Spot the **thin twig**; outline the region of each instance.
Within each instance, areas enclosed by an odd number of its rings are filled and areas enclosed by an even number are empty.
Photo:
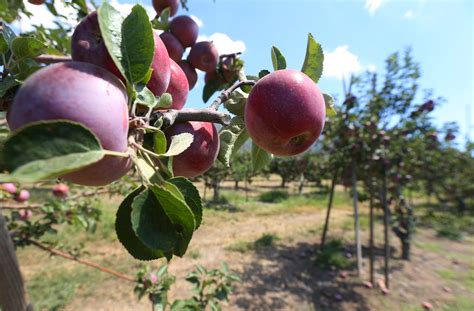
[[[237,81],[229,88],[221,93],[216,99],[209,107],[209,109],[216,110],[217,110],[222,103],[228,100],[230,95],[237,89],[243,86],[251,86],[255,85],[256,81],[247,80],[245,81]]]
[[[41,55],[35,58],[35,61],[45,64],[52,64],[56,63],[72,61],[71,57],[67,56],[63,56],[51,55],[44,54],[46,55]]]
[[[32,240],[28,240],[29,243],[53,255],[59,256],[79,263],[96,269],[106,273],[108,273],[117,277],[131,282],[135,282],[135,278],[110,269],[89,261],[75,257],[69,254],[47,246],[38,241]]]
[[[45,205],[39,204],[8,204],[6,205],[0,204],[0,209],[5,209],[5,210],[9,209],[14,210],[23,210],[40,208],[44,206]],[[109,193],[112,192],[108,189],[100,189],[98,190],[89,192],[79,193],[75,195],[66,198],[66,200],[73,200],[84,197],[88,197],[101,194]]]
[[[158,120],[159,118],[163,118],[163,127],[168,127],[172,125],[177,122],[197,121],[217,123],[223,125],[228,125],[231,119],[230,115],[223,112],[221,112],[211,109],[196,109],[174,110],[173,109],[163,112],[157,111],[152,114],[150,124],[153,124],[155,120]]]

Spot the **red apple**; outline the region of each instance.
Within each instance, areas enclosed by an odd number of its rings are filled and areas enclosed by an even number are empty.
[[[213,123],[193,121],[192,122],[176,123],[173,126],[166,130],[166,135],[169,143],[171,135],[172,136],[183,133],[190,133],[193,135],[194,139],[190,147],[180,154],[174,157],[173,158],[173,170],[175,175],[191,178],[201,175],[211,168],[218,155],[220,143],[219,142],[219,137],[216,129]]]
[[[45,0],[28,0],[28,2],[34,5],[40,5],[44,4]]]
[[[106,69],[118,77],[124,82],[125,80],[109,54],[101,35],[98,19],[97,12],[92,12],[79,23],[73,34],[71,44],[72,60],[90,63]],[[162,95],[168,86],[170,77],[170,69],[169,56],[165,46],[158,34],[153,31],[155,47],[155,51],[151,67],[153,71],[152,75],[147,85],[150,90],[157,96]]]
[[[173,18],[169,25],[171,33],[177,38],[184,48],[193,46],[195,44],[198,37],[199,27],[195,21],[191,17],[184,15]]]
[[[196,43],[192,48],[188,56],[188,61],[197,69],[201,70],[205,72],[215,71],[218,63],[219,57],[218,51],[212,42],[205,41]]]
[[[182,57],[184,52],[184,48],[178,40],[172,33],[168,32],[163,32],[163,33],[159,35],[165,45],[168,52],[170,58],[176,62],[180,61]]]
[[[69,192],[69,188],[66,184],[62,183],[55,185],[52,190],[53,191],[53,195],[60,198],[66,198]]]
[[[245,109],[245,124],[251,138],[257,145],[271,153],[284,156],[296,155],[308,149],[317,139],[321,134],[325,121],[325,104],[323,96],[318,87],[309,77],[300,71],[288,69],[273,72],[259,80],[250,92]]]
[[[188,61],[184,60],[181,61],[177,63],[181,68],[185,74],[187,78],[190,90],[193,89],[197,82],[198,77],[195,69]]]
[[[15,194],[17,192],[17,188],[15,184],[13,183],[4,183],[0,185],[0,189],[10,194]]]
[[[10,110],[9,122],[10,128],[14,131],[23,126],[36,121],[65,119],[81,123],[88,128],[96,135],[104,149],[119,152],[126,152],[128,147],[128,131],[129,127],[127,99],[127,95],[123,85],[114,75],[100,67],[86,63],[73,61],[51,65],[37,71],[26,80],[17,93]],[[124,175],[130,168],[131,164],[129,158],[106,156],[99,162],[63,176],[63,178],[78,184],[95,186],[108,184]]]
[[[28,191],[26,190],[21,190],[20,192],[15,195],[14,200],[18,202],[23,202],[27,201],[30,197],[30,195]]]
[[[179,7],[179,0],[153,0],[152,3],[153,7],[159,16],[165,8],[169,7],[170,9],[170,16],[174,16],[177,12]]]
[[[170,81],[171,75],[171,61],[167,52],[166,47],[163,42],[160,38],[156,31],[153,31],[155,47],[155,52],[151,68],[153,71],[150,79],[146,86],[157,96],[160,96],[165,92],[168,87]]]
[[[169,85],[166,91],[167,93],[171,94],[173,103],[169,109],[182,109],[185,103],[188,96],[189,90],[189,86],[187,78],[184,72],[178,64],[171,59],[171,77]]]
[[[20,220],[25,221],[31,218],[33,214],[34,213],[30,210],[28,209],[26,210],[20,210],[19,213]]]

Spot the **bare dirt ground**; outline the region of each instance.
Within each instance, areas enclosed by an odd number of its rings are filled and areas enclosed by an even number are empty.
[[[399,259],[399,246],[392,236],[391,287],[389,295],[383,295],[377,287],[368,290],[363,283],[368,280],[368,262],[365,256],[362,274],[359,279],[354,268],[343,271],[323,270],[314,263],[314,253],[319,244],[321,227],[324,221],[325,211],[322,207],[300,206],[296,209],[281,213],[257,214],[243,211],[231,213],[209,213],[202,226],[196,233],[184,258],[172,259],[168,269],[177,279],[171,291],[171,298],[190,298],[190,285],[183,279],[199,263],[209,268],[218,267],[221,261],[226,261],[231,269],[241,276],[242,282],[237,285],[229,303],[223,303],[223,310],[420,310],[423,302],[432,303],[434,310],[445,310],[446,304],[455,302],[459,299],[474,300],[473,286],[474,280],[474,239],[470,236],[460,243],[436,237],[433,231],[426,229],[418,230],[413,246],[411,263]],[[150,304],[144,299],[138,303],[133,293],[133,284],[106,275],[95,281],[85,282],[75,290],[75,296],[64,310],[151,310]],[[132,275],[137,265],[117,241],[104,240],[96,243],[89,250],[91,255],[87,258]],[[59,258],[50,258],[46,255],[32,250],[20,254],[22,269],[27,280],[33,277],[45,263],[66,270],[78,265]],[[351,209],[347,207],[335,209],[331,218],[330,236],[338,236],[347,241],[346,254],[349,258],[354,252],[350,242],[353,235],[352,229],[344,229],[343,224],[351,219]],[[253,242],[265,233],[270,233],[280,238],[273,247],[239,252],[228,249],[238,241]],[[382,278],[382,249],[377,249],[376,281]],[[381,227],[377,227],[377,246],[381,248],[382,236]],[[363,244],[367,246],[368,234],[363,231]],[[163,261],[153,263],[157,268]],[[467,310],[462,308],[448,310]]]

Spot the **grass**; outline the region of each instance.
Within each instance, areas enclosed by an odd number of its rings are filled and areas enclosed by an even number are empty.
[[[319,266],[325,269],[332,267],[339,269],[343,269],[348,267],[353,263],[349,259],[344,256],[344,252],[343,245],[341,240],[334,239],[327,242],[323,250],[318,250],[316,256],[315,263]]]
[[[260,250],[266,248],[275,247],[275,242],[281,239],[275,234],[264,233],[261,237],[256,240],[251,242],[247,241],[240,240],[226,247],[225,246],[225,250],[243,253],[250,251]]]
[[[187,254],[193,259],[197,259],[201,257],[201,254],[199,250],[198,249],[194,249],[187,252]]]
[[[259,201],[267,203],[278,203],[286,200],[290,197],[287,191],[279,190],[272,190],[272,191],[261,193],[258,198]]]
[[[46,269],[36,274],[28,283],[28,289],[36,310],[58,310],[63,308],[69,304],[76,295],[79,290],[85,290],[87,295],[93,295],[93,289],[89,287],[84,287],[84,284],[96,284],[105,276],[92,269],[80,266],[76,266],[71,269]]]
[[[442,310],[445,311],[470,311],[474,310],[474,300],[470,297],[457,297],[455,301],[444,306]]]
[[[444,250],[441,245],[437,244],[438,243],[425,242],[423,243],[415,242],[415,245],[420,248],[424,250],[425,250],[436,253],[440,253],[444,252]]]

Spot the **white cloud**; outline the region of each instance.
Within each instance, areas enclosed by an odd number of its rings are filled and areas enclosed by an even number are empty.
[[[409,9],[411,10],[408,10],[404,13],[403,17],[406,19],[410,19],[414,17],[415,14],[414,14],[413,10]]]
[[[334,51],[328,52],[325,51],[324,54],[323,75],[326,77],[332,77],[341,80],[344,78],[348,78],[352,73],[356,73],[362,71],[362,66],[358,58],[358,56],[350,52],[347,45],[337,47]]]
[[[204,24],[202,20],[198,17],[194,15],[190,15],[191,18],[195,21],[199,28],[202,28]]]
[[[376,65],[372,64],[369,64],[367,67],[367,71],[372,72],[372,73],[377,71],[377,69]]]
[[[221,33],[215,33],[210,36],[200,35],[197,40],[198,42],[203,41],[212,41],[216,47],[220,55],[225,54],[229,54],[238,52],[242,52],[242,53],[246,50],[246,46],[244,42],[240,40],[232,40],[228,35]]]
[[[383,1],[386,1],[384,0],[366,0],[365,3],[365,7],[368,11],[370,15],[374,15],[375,13],[380,7]]]

